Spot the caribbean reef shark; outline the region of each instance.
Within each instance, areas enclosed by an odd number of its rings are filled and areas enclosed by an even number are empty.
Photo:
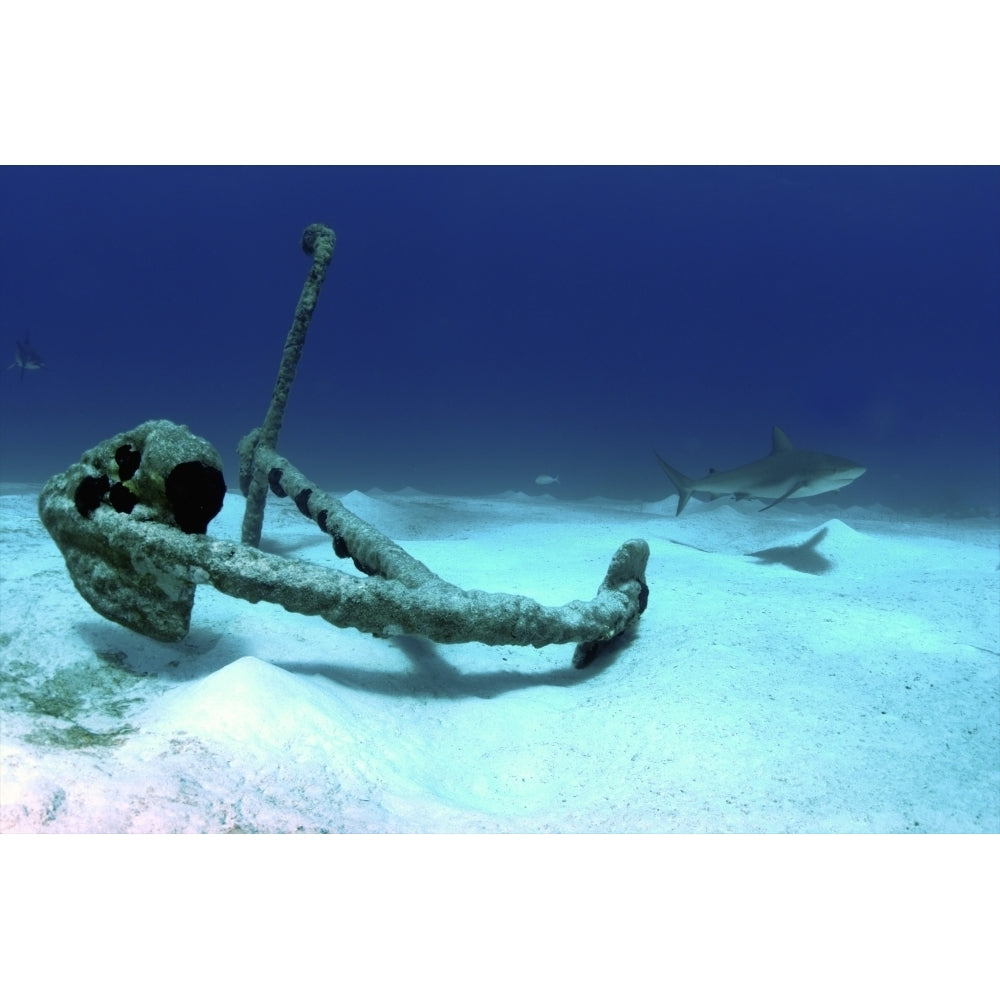
[[[771,453],[766,457],[728,471],[712,471],[699,481],[690,479],[669,465],[658,453],[654,453],[679,493],[676,516],[680,515],[693,493],[707,493],[713,498],[731,495],[738,499],[759,499],[772,501],[760,510],[766,510],[786,499],[811,496],[841,489],[862,475],[867,469],[856,462],[829,454],[795,449],[785,434],[776,425],[773,429],[773,444]]]
[[[23,343],[18,340],[14,363],[7,368],[20,368],[20,377],[22,381],[25,370],[35,371],[44,368],[45,364],[37,353],[29,344],[30,334],[27,334]]]

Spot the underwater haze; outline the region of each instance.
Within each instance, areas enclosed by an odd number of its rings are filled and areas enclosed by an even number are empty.
[[[299,244],[303,229],[317,221],[335,229],[337,243],[286,413],[278,449],[313,481],[333,491],[403,488],[470,497],[513,491],[654,500],[674,492],[652,450],[693,479],[765,456],[776,424],[797,447],[846,456],[868,470],[841,493],[817,499],[952,516],[998,513],[1000,270],[1000,171],[994,168],[7,168],[0,172],[0,315],[8,368],[0,373],[0,481],[40,483],[101,441],[155,417],[186,424],[221,451],[229,487],[236,487],[236,443],[263,420],[308,261]],[[24,371],[15,361],[25,337],[45,367]],[[559,477],[558,484],[535,485],[538,476]]]
[[[993,169],[86,168],[2,170],[2,316],[12,364],[0,377],[0,832],[772,832],[997,833],[1000,829],[1000,651],[998,333],[1000,326],[1000,172]],[[305,521],[306,490],[268,501],[260,554],[239,549],[247,502],[230,492],[202,548],[228,589],[186,586],[211,576],[143,523],[155,510],[94,479],[62,481],[77,505],[42,522],[39,483],[75,464],[82,453],[157,417],[185,424],[220,450],[229,488],[237,488],[237,441],[262,423],[309,260],[300,247],[304,228],[327,223],[338,239],[292,390],[277,450],[355,515],[441,579],[399,593],[399,580],[370,579],[325,509]],[[641,620],[579,669],[566,640],[599,587],[616,589],[627,541]],[[82,519],[107,491],[109,505],[149,547],[93,557]],[[456,626],[454,587],[479,611]],[[539,627],[540,605],[561,623],[555,639]],[[144,446],[114,457],[121,476]]]

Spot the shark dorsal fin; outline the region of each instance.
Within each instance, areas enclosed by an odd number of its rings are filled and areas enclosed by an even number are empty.
[[[794,450],[790,441],[784,432],[775,425],[772,430],[772,454]]]

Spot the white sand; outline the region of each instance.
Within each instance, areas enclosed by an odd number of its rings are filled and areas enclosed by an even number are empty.
[[[656,504],[563,501],[517,494],[471,500],[417,494],[350,494],[344,501],[447,579],[466,587],[523,593],[552,605],[593,595],[619,542],[643,536],[651,545],[649,606],[632,640],[584,672],[570,668],[571,649],[435,645],[418,637],[386,642],[263,604],[253,606],[200,587],[189,638],[173,646],[148,640],[100,618],[78,597],[54,544],[36,518],[37,491],[3,489],[0,646],[3,678],[0,828],[6,832],[444,831],[663,832],[1000,832],[1000,582],[997,520],[913,521],[879,510],[788,503],[760,514],[757,503],[697,502],[675,519],[675,497]],[[265,528],[265,549],[343,569],[326,539],[286,501],[271,498]],[[243,501],[231,493],[209,533],[238,540]]]

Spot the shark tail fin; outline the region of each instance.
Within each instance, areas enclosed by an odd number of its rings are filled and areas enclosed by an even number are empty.
[[[678,492],[678,503],[675,516],[679,516],[693,493],[693,481],[671,466],[654,450],[656,457]]]

